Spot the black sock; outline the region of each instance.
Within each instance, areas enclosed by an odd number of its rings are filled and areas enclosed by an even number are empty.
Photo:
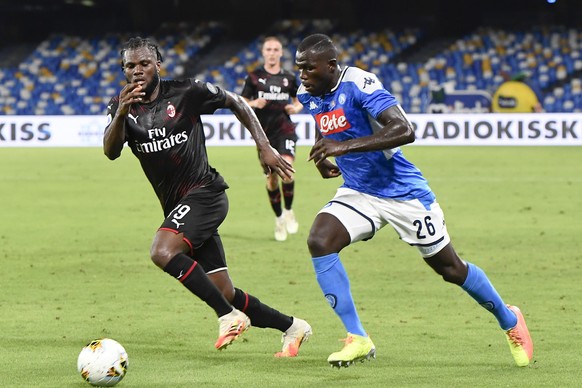
[[[200,265],[184,253],[180,253],[171,259],[164,269],[164,271],[179,280],[186,288],[205,302],[214,309],[218,317],[220,317],[231,312],[233,308],[220,291],[208,277]]]
[[[292,206],[292,204],[294,197],[294,181],[287,183],[282,183],[282,188],[284,200],[285,209],[290,210]]]
[[[281,193],[279,188],[277,187],[276,189],[272,191],[268,189],[267,190],[269,198],[272,208],[274,212],[277,217],[280,217],[282,213],[281,202]]]
[[[264,304],[257,298],[235,287],[235,295],[232,303],[234,307],[243,312],[249,317],[254,327],[267,328],[274,328],[284,332],[293,324],[293,318],[282,313]]]

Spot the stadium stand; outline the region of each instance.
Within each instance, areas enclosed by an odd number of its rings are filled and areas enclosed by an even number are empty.
[[[444,86],[449,90],[494,92],[504,79],[503,75],[527,74],[529,82],[539,93],[545,112],[582,112],[581,82],[582,68],[582,29],[556,24],[522,27],[496,27],[486,25],[444,36],[426,28],[413,26],[387,28],[347,26],[336,19],[314,18],[277,20],[256,32],[252,31],[242,34],[238,26],[230,27],[224,22],[164,23],[153,33],[114,33],[86,36],[67,33],[56,33],[42,40],[26,55],[31,43],[0,48],[0,115],[60,115],[103,114],[108,98],[118,92],[124,81],[119,66],[119,47],[130,36],[139,35],[151,37],[160,45],[165,57],[163,77],[177,78],[191,76],[215,83],[239,93],[247,72],[261,62],[260,44],[266,35],[277,35],[282,39],[285,47],[284,60],[287,67],[292,68],[295,49],[303,37],[316,31],[330,34],[341,50],[340,62],[375,72],[409,112],[418,113],[427,112],[434,88]]]
[[[115,95],[124,81],[120,68],[119,48],[134,33],[110,34],[101,37],[89,38],[58,34],[54,34],[40,44],[18,67],[0,69],[0,110],[3,114],[22,115],[26,114],[49,115],[102,114],[105,110],[109,97]],[[166,24],[161,27],[161,33],[154,38],[163,47],[164,59],[164,68],[160,76],[180,77],[185,73],[184,64],[192,57],[196,56],[215,36],[220,35],[223,29],[219,22],[207,22],[194,27],[184,23],[174,26]]]

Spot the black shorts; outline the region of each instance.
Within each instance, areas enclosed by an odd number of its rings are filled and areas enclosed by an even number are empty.
[[[228,199],[225,191],[216,191],[201,189],[185,196],[166,218],[159,229],[171,231],[175,233],[183,233],[184,240],[190,247],[190,255],[194,260],[198,261],[207,274],[227,269],[226,260],[222,242],[218,232],[218,227],[225,220],[228,210]]]
[[[267,136],[272,147],[276,149],[281,155],[288,155],[295,158],[296,143],[298,139],[298,137],[295,131],[295,125],[291,122],[285,121],[276,128],[269,127],[265,129]]]
[[[272,132],[267,132],[267,136],[272,147],[277,150],[280,155],[286,155],[291,156],[294,161],[295,157],[296,143],[298,138],[295,132],[290,133]],[[263,170],[264,174],[268,175],[269,171],[263,166]]]

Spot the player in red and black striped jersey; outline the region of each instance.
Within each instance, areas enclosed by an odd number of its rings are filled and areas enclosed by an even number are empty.
[[[254,110],[271,144],[291,165],[295,158],[295,152],[297,137],[295,130],[295,125],[289,116],[300,112],[304,108],[297,98],[298,83],[295,74],[281,67],[281,58],[283,54],[282,43],[278,38],[271,36],[265,39],[262,48],[264,64],[248,74],[241,94]],[[286,240],[288,233],[292,234],[297,232],[298,226],[292,207],[294,195],[294,177],[283,178],[280,186],[278,175],[265,170],[267,178],[266,188],[272,208],[276,216],[275,231],[275,240],[280,241]],[[281,192],[283,194],[284,210],[281,201]]]
[[[153,262],[214,309],[219,319],[219,337],[214,347],[220,350],[228,346],[250,326],[276,328],[283,332],[284,346],[278,357],[292,357],[297,355],[299,347],[311,334],[311,327],[303,320],[286,315],[264,304],[257,298],[235,287],[228,273],[224,251],[218,228],[227,215],[228,201],[225,191],[228,187],[221,175],[209,164],[205,144],[205,137],[200,115],[209,114],[220,108],[229,108],[251,133],[257,145],[261,162],[270,171],[288,179],[295,170],[270,144],[253,111],[241,97],[211,84],[189,79],[181,81],[161,80],[159,74],[162,58],[157,46],[150,41],[138,37],[130,39],[121,52],[122,60],[121,64],[127,83],[118,96],[112,98],[108,106],[108,119],[103,142],[105,155],[112,160],[119,157],[126,141],[140,163],[162,205],[165,219],[156,234],[150,252]]]

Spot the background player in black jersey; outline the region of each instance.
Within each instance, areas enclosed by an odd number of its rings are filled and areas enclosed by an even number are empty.
[[[233,286],[227,270],[225,255],[218,228],[227,215],[228,201],[225,191],[228,187],[221,175],[209,165],[205,144],[205,138],[200,115],[209,114],[220,108],[229,108],[251,133],[258,147],[262,164],[272,172],[287,178],[293,173],[293,167],[272,148],[253,111],[241,97],[211,84],[189,79],[181,81],[159,79],[162,57],[157,46],[148,40],[137,37],[129,40],[121,51],[121,64],[127,82],[118,95],[112,98],[108,106],[108,120],[104,135],[103,145],[106,156],[112,160],[119,157],[126,141],[140,163],[162,205],[165,218],[154,238],[150,253],[152,262],[178,280],[189,290],[213,308],[219,318],[219,336],[215,346],[219,350],[227,347],[250,326],[275,328],[283,332],[283,349],[275,355],[281,357],[295,357],[300,346],[311,334],[311,327],[303,320],[286,315],[262,303],[255,297]]]
[[[262,48],[264,64],[248,74],[241,94],[254,110],[271,144],[291,165],[294,161],[297,136],[295,132],[295,125],[290,118],[290,114],[296,114],[302,111],[303,107],[296,97],[298,83],[295,74],[281,67],[281,58],[283,54],[282,42],[273,35],[265,38]],[[298,225],[292,207],[294,195],[294,176],[282,177],[281,186],[279,182],[279,176],[265,168],[267,180],[266,187],[272,208],[276,216],[275,229],[275,240],[284,241],[287,237],[287,233],[292,234],[297,233]],[[283,195],[284,209],[282,209],[281,192]]]

